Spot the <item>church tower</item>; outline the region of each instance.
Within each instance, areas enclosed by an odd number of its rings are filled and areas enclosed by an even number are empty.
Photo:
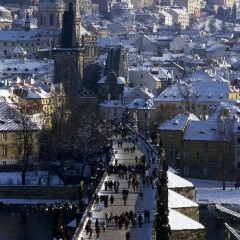
[[[73,23],[72,40],[72,46],[79,46],[81,37],[81,24],[80,7],[80,0],[65,0],[65,13],[69,13],[72,12],[73,14]]]
[[[61,29],[62,27],[62,23],[63,15],[65,8],[64,0],[39,0],[38,9],[38,17],[39,15],[38,27],[41,29]]]
[[[54,66],[55,70],[54,75],[54,83],[63,83],[64,89],[72,94],[80,91],[83,87],[83,75],[84,69],[88,63],[95,60],[97,55],[96,50],[96,37],[92,36],[82,36],[80,9],[79,0],[65,0],[65,10],[63,16],[63,23],[60,43],[60,47],[52,49],[52,55],[54,62]]]

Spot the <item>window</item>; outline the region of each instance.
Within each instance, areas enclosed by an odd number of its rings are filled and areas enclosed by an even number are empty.
[[[49,23],[49,25],[53,26],[54,20],[54,18],[53,14],[50,14]]]
[[[7,42],[4,42],[4,46],[7,46]]]
[[[189,174],[189,166],[184,166],[184,174]]]
[[[205,142],[204,144],[205,148],[208,148],[208,142]]]
[[[169,141],[173,141],[174,139],[174,134],[173,133],[169,133]]]
[[[240,157],[240,149],[238,149],[236,153],[237,157]]]
[[[240,144],[240,137],[237,138],[237,143]]]
[[[7,139],[7,133],[2,133],[2,141],[6,141]]]
[[[237,168],[240,168],[240,162],[237,162]]]
[[[186,151],[184,153],[184,160],[189,160],[189,153],[190,152]]]
[[[203,169],[203,175],[207,175],[208,171],[208,170],[205,166]]]
[[[6,156],[7,154],[7,146],[1,146],[1,156]]]
[[[174,147],[169,147],[169,156],[172,157],[176,154],[174,154],[175,150],[174,152]]]
[[[204,161],[208,161],[209,157],[208,153],[204,153],[203,155],[203,159]]]

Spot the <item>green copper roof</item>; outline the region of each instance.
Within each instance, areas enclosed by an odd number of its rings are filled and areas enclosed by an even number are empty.
[[[64,0],[41,0],[38,2],[43,3],[60,3],[58,4],[64,3]]]

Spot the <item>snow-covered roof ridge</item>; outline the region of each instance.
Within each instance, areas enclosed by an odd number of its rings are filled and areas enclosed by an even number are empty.
[[[188,112],[184,114],[179,114],[174,117],[161,125],[158,129],[161,130],[184,130],[189,121],[200,121],[199,118],[192,113],[188,113]]]
[[[190,218],[172,209],[170,209],[169,212],[169,221],[170,227],[172,231],[184,230],[201,229],[203,230],[204,228],[204,226],[198,222],[193,220]]]
[[[169,171],[167,172],[168,178],[168,188],[172,189],[177,188],[194,188],[194,185],[189,181]]]
[[[168,204],[169,208],[175,209],[180,208],[197,207],[198,207],[198,204],[195,202],[181,195],[170,189],[168,191]]]

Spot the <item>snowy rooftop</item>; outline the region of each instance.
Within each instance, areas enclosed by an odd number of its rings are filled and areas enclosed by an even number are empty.
[[[224,99],[228,99],[228,95],[231,91],[230,88],[227,83],[223,82],[216,82],[212,81],[214,82],[196,82],[189,85],[188,86],[176,84],[169,87],[162,92],[154,101],[169,102],[176,102],[183,101],[184,94],[186,94],[186,92],[189,92],[190,96],[195,99],[195,97],[197,102],[220,102],[224,100]]]
[[[122,101],[120,100],[113,100],[107,101],[107,100],[99,104],[100,106],[112,108],[112,107],[117,108],[122,108],[123,106]]]
[[[126,88],[123,95],[123,98],[130,96],[130,97],[134,96],[139,98],[139,97],[143,98],[142,97],[148,98],[152,98],[155,96],[150,92],[149,92],[147,88],[141,87],[137,87],[133,88]]]
[[[185,130],[184,136],[184,140],[188,140],[195,141],[193,140],[200,141],[216,141],[218,132],[217,133],[217,129],[219,129],[219,122],[215,121],[207,120],[205,121],[200,121],[196,122],[193,121],[188,124]]]
[[[183,188],[188,187],[192,188],[195,186],[189,181],[184,179],[173,173],[169,171],[168,172],[168,186],[170,189],[179,188]]]
[[[0,104],[0,131],[18,131],[22,130],[20,113],[18,113],[16,109],[12,107],[9,106],[6,102],[2,101]],[[32,122],[29,121],[29,126],[31,130],[39,130],[38,126]]]
[[[169,214],[169,221],[170,227],[172,231],[185,230],[200,229],[204,229],[204,226],[198,222],[193,220],[190,218],[174,210],[170,209]]]
[[[117,84],[126,84],[126,81],[124,77],[117,77]],[[107,77],[108,76],[104,76],[96,83],[104,84],[102,83],[106,83]]]
[[[196,73],[191,74],[188,76],[182,79],[185,81],[193,82],[197,81],[208,82],[212,82],[213,80],[209,75],[209,74],[204,71],[205,70],[200,69],[195,72]]]
[[[168,121],[162,124],[158,129],[161,130],[184,130],[185,127],[188,121],[199,121],[199,120],[194,114],[190,113],[185,113],[187,114],[179,114],[175,116],[175,117]]]
[[[169,208],[175,209],[178,208],[196,207],[198,207],[198,204],[179,194],[169,189],[168,192],[168,204]]]
[[[53,73],[54,67],[54,61],[45,59],[46,60],[26,59],[6,59],[0,61],[0,70],[5,74],[40,74]]]
[[[142,99],[136,98],[138,99],[135,99],[131,102],[128,104],[128,108],[131,109],[136,109],[134,108],[141,109],[151,109],[155,108],[154,105],[153,100],[149,98],[150,99]]]
[[[31,31],[19,30],[11,30],[5,31],[7,30],[1,31],[0,32],[0,41],[14,41],[12,42],[21,41],[36,41],[40,40],[41,37],[46,36],[56,36],[60,34],[60,31],[58,30],[41,30],[31,29]]]

